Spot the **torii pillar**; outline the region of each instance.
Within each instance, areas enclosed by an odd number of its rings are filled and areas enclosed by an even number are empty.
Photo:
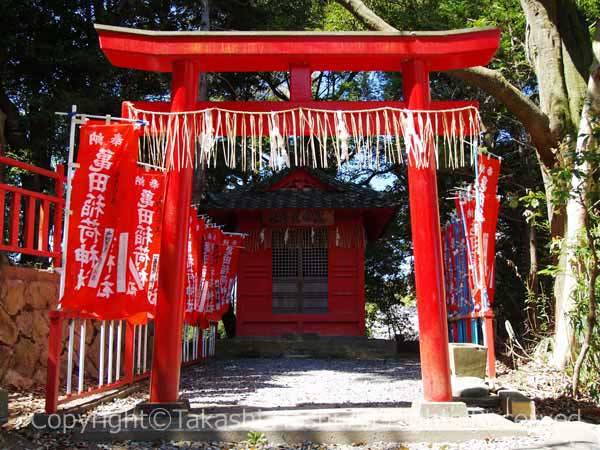
[[[154,347],[150,383],[150,403],[175,403],[179,397],[180,371],[182,347],[181,343],[184,312],[185,280],[187,239],[192,187],[193,168],[179,160],[185,153],[180,147],[184,136],[176,140],[176,146],[172,149],[174,165],[167,174],[167,187],[164,211],[160,257],[158,295],[156,307],[156,317],[161,319],[155,321]],[[199,74],[198,64],[190,60],[182,60],[173,62],[171,90],[171,112],[192,111],[197,101]]]
[[[409,155],[408,168],[409,199],[419,328],[420,358],[424,395],[425,401],[444,402],[452,400],[449,358],[447,317],[444,281],[444,269],[441,239],[435,153],[433,147],[429,149],[429,163],[427,167],[417,168]],[[404,97],[409,110],[425,110],[430,108],[430,96],[429,75],[425,62],[421,60],[413,60],[404,63],[402,68]]]

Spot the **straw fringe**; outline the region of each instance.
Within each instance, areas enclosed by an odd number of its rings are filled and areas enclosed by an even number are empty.
[[[336,111],[308,108],[296,108],[274,112],[231,111],[220,107],[188,112],[156,112],[138,109],[128,102],[128,116],[146,121],[140,147],[140,159],[157,166],[173,170],[204,164],[213,168],[221,158],[227,167],[255,171],[263,170],[266,160],[270,169],[279,170],[285,167],[306,165],[326,168],[333,160],[338,167],[354,158],[362,168],[377,168],[386,163],[402,163],[406,160],[418,168],[428,167],[432,164],[456,168],[466,165],[466,152],[470,165],[474,163],[474,153],[478,149],[481,124],[478,110],[474,107],[444,110],[411,110],[388,107],[347,111]]]

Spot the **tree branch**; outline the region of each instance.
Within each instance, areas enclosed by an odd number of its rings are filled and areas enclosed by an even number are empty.
[[[345,8],[368,28],[375,31],[394,32],[399,30],[389,24],[383,19],[376,14],[360,0],[336,0],[339,4]]]
[[[390,173],[394,173],[393,170],[392,166],[388,166],[386,169],[380,170],[372,170],[367,177],[367,178],[357,183],[356,184],[360,186],[365,186],[369,185],[372,180],[377,176],[386,175]]]
[[[548,169],[554,165],[556,158],[551,149],[557,145],[559,138],[551,132],[549,119],[534,102],[513,85],[498,71],[483,67],[474,67],[447,72],[452,76],[464,81],[481,89],[506,106],[518,119],[530,135],[542,162]]]
[[[332,97],[333,100],[339,100],[348,90],[350,86],[347,84],[350,83],[358,74],[358,72],[351,72],[348,76],[341,84],[340,88],[336,93],[334,89],[334,91]]]
[[[557,159],[551,149],[557,145],[559,138],[551,132],[548,116],[542,112],[540,108],[518,89],[511,84],[500,72],[482,67],[475,67],[447,72],[456,78],[467,82],[478,87],[505,105],[521,122],[532,138],[540,159],[545,166],[551,168]],[[343,6],[368,28],[377,31],[398,31],[366,6],[361,0],[335,0]]]
[[[281,85],[281,83],[277,84],[274,83],[270,75],[271,74],[260,74],[260,78],[267,83],[267,84],[275,96],[284,101],[289,101],[289,98],[284,93],[279,90],[279,85]]]

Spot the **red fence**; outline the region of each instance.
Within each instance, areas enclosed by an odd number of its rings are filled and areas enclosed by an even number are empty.
[[[46,394],[46,412],[51,413],[56,412],[59,406],[73,400],[107,392],[149,377],[151,367],[153,344],[152,324],[134,325],[124,320],[103,321],[59,310],[48,313],[50,318]],[[8,157],[0,156],[0,171],[6,167],[23,170],[32,174],[51,179],[54,185],[54,195],[34,191],[3,182],[6,178],[0,179],[0,251],[52,258],[54,267],[61,267],[64,211],[65,207],[64,193],[66,179],[63,165],[58,165],[55,171],[43,169]],[[216,329],[213,323],[208,330],[202,330],[197,327],[185,326],[182,338],[182,365],[192,365],[214,354]]]
[[[63,165],[58,165],[55,171],[42,169],[26,163],[6,157],[0,155],[0,167],[5,166],[21,169],[34,174],[52,179],[54,183],[54,195],[40,193],[0,182],[0,251],[15,252],[36,256],[52,258],[55,267],[61,267],[61,259],[62,229],[64,205],[64,188],[65,178]]]
[[[62,311],[51,311],[50,316],[50,334],[49,341],[45,408],[47,413],[55,413],[61,405],[73,400],[100,394],[132,384],[150,376],[154,338],[152,321],[142,325],[135,325],[123,320],[104,321],[87,318]],[[197,364],[202,360],[214,355],[216,332],[216,327],[213,323],[208,330],[202,330],[197,327],[185,326],[182,338],[182,366]]]

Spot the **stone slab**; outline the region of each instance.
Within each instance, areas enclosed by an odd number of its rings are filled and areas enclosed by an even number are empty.
[[[135,412],[139,414],[151,414],[156,411],[163,411],[169,414],[179,414],[179,411],[187,413],[190,411],[190,403],[188,399],[185,399],[174,402],[166,403],[159,403],[143,402],[138,404],[135,408]]]
[[[536,420],[536,414],[535,403],[528,397],[518,390],[507,389],[498,391],[498,396],[500,400],[500,408],[505,415],[518,420]]]
[[[470,377],[485,378],[486,374],[487,358],[487,348],[476,344],[458,343],[449,343],[450,367],[452,375],[460,377]]]
[[[535,402],[526,397],[513,396],[508,398],[508,408],[507,415],[512,418],[516,420],[536,420],[536,413]]]
[[[600,448],[600,426],[576,421],[569,421],[561,422],[557,421],[552,425],[550,434],[543,444],[548,447],[560,449],[575,448],[575,444],[580,444],[576,447],[585,448],[581,444],[587,443],[593,445],[596,449]]]
[[[434,402],[421,400],[413,402],[411,409],[412,411],[417,417],[425,419],[438,418],[464,418],[468,416],[466,404],[462,402]]]
[[[134,414],[124,415],[119,423],[107,423],[102,420],[90,420],[78,435],[79,440],[87,441],[140,440],[146,441],[163,440],[219,441],[239,442],[246,439],[249,431],[263,432],[271,444],[290,444],[308,441],[326,444],[341,444],[387,442],[461,442],[474,439],[489,439],[527,435],[526,429],[496,414],[480,414],[458,418],[435,418],[425,419],[417,417],[410,408],[339,408],[335,409],[301,409],[258,411],[239,410],[235,412],[220,413],[216,411],[191,410],[188,415],[174,415],[168,422],[163,415],[157,427],[152,425],[152,418],[146,417],[144,422]]]

